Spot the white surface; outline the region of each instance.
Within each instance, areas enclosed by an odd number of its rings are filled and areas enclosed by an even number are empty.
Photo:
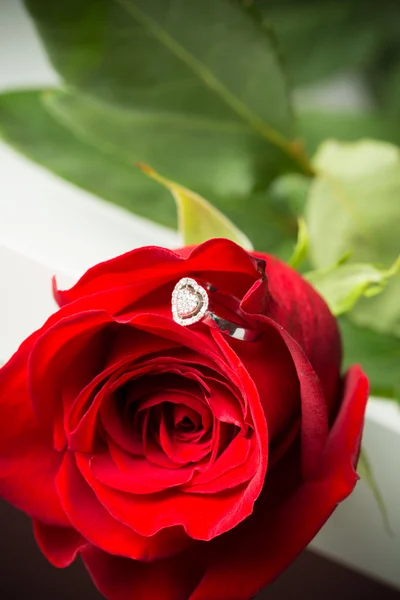
[[[24,8],[21,0],[0,0],[0,89],[11,89],[21,87],[25,88],[56,85],[59,79],[57,75],[50,65],[33,28],[32,24]]]
[[[179,239],[177,233],[135,216],[102,200],[58,178],[42,168],[30,162],[0,142],[0,244],[14,249],[43,263],[73,276],[79,275],[93,264],[129,250],[150,243],[165,246],[179,246]]]
[[[363,438],[363,444],[371,463],[374,475],[386,504],[393,536],[386,531],[374,497],[364,481],[360,480],[350,498],[340,505],[310,546],[328,557],[392,585],[400,589],[400,434],[388,426],[374,419],[374,415],[378,413],[383,401],[369,402]],[[400,411],[394,406],[393,418],[399,426],[400,421]]]
[[[42,323],[55,308],[50,291],[50,279],[53,274],[57,275],[61,286],[67,286],[91,264],[144,244],[176,245],[178,240],[175,234],[98,200],[53,176],[46,171],[18,156],[6,146],[0,145],[0,359],[7,359],[23,339]],[[368,409],[364,443],[387,505],[392,527],[397,536],[392,538],[385,533],[376,503],[364,483],[360,482],[351,498],[341,505],[313,543],[313,548],[339,561],[400,587],[400,411],[391,404],[370,401]],[[29,21],[22,9],[20,0],[0,0],[0,89],[53,84],[57,79],[42,51]]]

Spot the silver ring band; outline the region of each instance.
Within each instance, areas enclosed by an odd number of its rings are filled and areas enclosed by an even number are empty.
[[[240,321],[240,300],[234,297],[219,291],[217,288],[207,283],[202,285],[192,278],[185,277],[178,282],[173,290],[171,303],[173,320],[182,326],[189,326],[201,321],[210,327],[216,328],[222,333],[236,339],[243,341],[254,341],[259,338],[261,331],[247,327],[224,318],[216,314],[213,309],[213,300],[221,298],[220,304],[231,313],[236,313]]]

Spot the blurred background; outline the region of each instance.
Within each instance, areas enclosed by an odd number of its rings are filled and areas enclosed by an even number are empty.
[[[52,66],[22,0],[0,0],[0,94],[0,176],[0,362],[6,360],[21,339],[53,310],[45,285],[52,272],[68,283],[94,263],[149,242],[172,247],[179,243],[179,235],[174,231],[175,211],[172,201],[157,189],[161,210],[147,208],[155,187],[146,188],[145,200],[140,206],[133,204],[125,170],[112,148],[100,158],[69,142],[63,131],[51,129],[36,102],[37,94],[13,95],[16,90],[47,90],[63,86],[61,77]],[[366,136],[397,143],[400,138],[400,16],[398,0],[367,2],[360,0],[258,0],[242,3],[259,10],[266,27],[273,23],[297,114],[297,131],[310,155],[327,136],[351,141]],[[398,537],[391,539],[384,530],[379,512],[363,481],[359,484],[353,497],[341,507],[317,539],[312,552],[307,551],[259,598],[272,599],[366,598],[391,600],[400,597],[400,558],[398,509],[400,464],[398,456],[387,462],[385,446],[395,453],[400,439],[400,426],[392,408],[370,404],[365,440]],[[0,597],[6,600],[14,598],[100,598],[79,563],[62,572],[51,567],[36,548],[28,519],[3,503],[0,507],[0,523],[3,541],[0,564]],[[228,201],[213,189],[210,194],[242,226],[243,207],[249,201],[245,193]],[[276,249],[284,256],[297,234],[289,215],[286,242]],[[243,221],[247,233],[261,239],[257,223]],[[251,201],[263,203],[265,190],[256,188]],[[41,1],[42,10],[51,12],[52,2]],[[269,237],[276,242],[280,234],[272,229]],[[13,319],[23,309],[24,319]]]

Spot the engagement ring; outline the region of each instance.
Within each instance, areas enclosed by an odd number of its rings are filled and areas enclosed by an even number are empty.
[[[240,300],[232,296],[220,292],[213,286],[209,284],[200,284],[192,278],[184,277],[176,285],[172,294],[172,315],[175,322],[182,326],[189,326],[201,321],[209,326],[217,329],[226,335],[242,341],[253,341],[260,337],[260,330],[256,330],[249,327],[245,327],[241,325],[217,315],[214,311],[214,301],[218,299],[222,299],[220,304],[231,313],[236,313],[239,317],[240,309]]]

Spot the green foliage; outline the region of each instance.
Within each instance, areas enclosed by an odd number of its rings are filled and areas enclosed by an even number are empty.
[[[48,111],[48,104],[55,93],[46,93],[44,99],[41,91],[15,92],[0,95],[0,136],[17,150],[65,179],[94,194],[138,214],[170,227],[176,226],[176,220],[174,204],[169,194],[134,167],[134,162],[139,162],[139,156],[127,156],[119,149],[115,152],[110,146],[97,144],[82,133],[77,134],[77,127],[70,129]],[[276,209],[265,191],[254,192],[249,198],[232,195],[226,198],[220,198],[204,193],[222,211],[250,235],[258,249],[273,252],[286,259],[296,238],[296,216],[286,209]],[[200,174],[206,180],[205,174]]]
[[[45,0],[26,0],[27,5],[41,33],[54,66],[69,85],[97,98],[125,107],[171,114],[177,116],[193,117],[250,127],[262,137],[283,138],[292,136],[292,122],[285,80],[271,40],[259,23],[228,0],[173,0],[167,3],[159,0],[71,0],[67,3],[50,3]]]
[[[188,155],[196,145],[196,136],[209,136],[210,166],[218,153],[212,146],[221,143],[222,157],[226,146],[224,132],[233,136],[231,144],[242,149],[246,164],[246,154],[254,152],[260,162],[252,163],[254,173],[250,186],[262,184],[282,162],[282,153],[298,159],[296,149],[292,147],[293,123],[285,78],[270,37],[255,19],[228,0],[173,0],[167,3],[159,0],[72,0],[67,3],[50,5],[44,0],[27,0],[27,4],[40,30],[53,63],[68,85],[78,92],[134,113],[136,120],[143,114],[145,122],[156,116],[158,126],[171,127],[170,136],[176,136],[171,150],[185,145]],[[246,138],[238,143],[234,139],[235,134]],[[248,185],[249,174],[242,185]]]
[[[272,35],[253,14],[230,0],[175,0],[167,3],[162,0],[73,0],[67,3],[50,3],[45,0],[25,0],[44,42],[50,59],[64,81],[63,89],[34,95],[13,96],[16,106],[10,106],[9,97],[0,97],[1,133],[10,143],[35,160],[71,181],[135,212],[168,225],[174,224],[170,200],[160,209],[165,193],[144,182],[142,174],[132,173],[130,180],[130,198],[121,197],[119,184],[112,194],[112,186],[119,178],[110,171],[125,172],[135,161],[149,164],[157,171],[206,197],[246,232],[258,248],[286,256],[296,234],[296,215],[288,211],[275,211],[265,190],[275,177],[287,171],[311,171],[310,163],[295,139],[293,116],[286,80]],[[91,165],[108,156],[110,180],[104,188],[73,163],[82,151]],[[30,142],[25,144],[23,132],[27,114],[40,113],[40,128],[27,124]],[[44,139],[51,139],[52,152],[43,152]],[[155,193],[156,201],[149,201],[148,189]],[[80,150],[72,155],[74,146]]]
[[[297,173],[289,173],[275,179],[272,183],[269,189],[272,205],[276,211],[285,211],[298,216],[303,214],[311,182],[310,178]]]
[[[347,252],[351,251],[350,262],[387,265],[396,260],[400,249],[399,234],[400,212],[400,153],[397,147],[384,143],[365,140],[355,143],[324,142],[314,160],[316,175],[311,187],[306,207],[306,217],[310,238],[310,250],[313,263],[317,268],[328,268]],[[385,291],[378,297],[360,302],[352,312],[351,318],[358,323],[376,330],[400,336],[400,275],[395,275]]]
[[[360,327],[351,322],[347,316],[339,319],[344,349],[344,370],[356,363],[361,365],[368,375],[370,381],[371,393],[376,396],[382,396],[400,401],[400,338],[388,335],[380,334],[364,327]]]
[[[337,112],[317,110],[311,111],[303,111],[298,114],[298,125],[301,136],[304,141],[306,149],[310,156],[315,153],[320,145],[327,139],[334,139],[342,141],[356,141],[362,138],[374,138],[378,140],[391,142],[395,144],[400,144],[400,127],[394,126],[392,120],[374,111],[361,111],[355,112],[345,111]]]
[[[398,272],[398,261],[387,272],[372,265],[388,265],[397,259],[400,251],[399,227],[400,223],[400,153],[398,148],[386,143],[364,140],[356,143],[325,142],[318,151],[314,160],[316,176],[311,185],[306,205],[306,218],[310,239],[310,258],[319,271],[313,275],[316,279],[313,283],[319,288],[336,314],[347,312],[346,319],[341,322],[344,349],[345,367],[359,361],[369,376],[373,394],[400,399],[399,361],[400,357],[400,276]],[[332,271],[331,266],[347,253],[349,258],[346,263]],[[375,292],[383,292],[372,297]]]
[[[355,70],[362,74],[374,98],[394,116],[399,117],[400,77],[396,76],[400,71],[399,7],[398,0],[381,0],[377,2],[366,2],[362,0],[266,0],[254,0],[253,5],[260,10],[265,20],[273,26],[282,45],[284,58],[291,80],[297,85],[317,81],[347,70]]]
[[[400,256],[389,269],[381,270],[369,264],[349,263],[336,265],[330,268],[312,271],[305,276],[325,299],[331,311],[336,317],[352,310],[356,303],[363,297],[371,298],[373,296],[379,295],[384,290],[390,279],[399,273],[400,269]]]
[[[224,238],[229,239],[249,250],[253,249],[250,241],[229,219],[219,211],[206,200],[194,192],[179,185],[163,177],[157,173],[147,165],[139,164],[139,166],[143,172],[166,187],[172,194],[176,202],[178,215],[179,230],[182,235],[183,241],[185,245],[193,245],[202,243],[211,238]]]
[[[111,106],[87,96],[62,92],[45,93],[44,100],[49,113],[66,128],[74,132],[77,137],[117,157],[128,165],[138,161],[145,162],[168,173],[175,173],[182,184],[209,191],[218,196],[235,195],[245,197],[250,194],[255,184],[252,173],[252,167],[255,157],[252,150],[254,137],[251,131],[237,124],[219,121],[207,122],[181,114],[180,116],[150,110],[146,108],[125,110],[115,106]],[[267,151],[264,173],[269,173]],[[261,154],[261,148],[253,148]]]
[[[305,261],[307,259],[309,247],[309,239],[307,227],[303,218],[299,218],[298,223],[298,235],[297,242],[292,255],[288,262],[291,267],[296,269],[300,267]]]
[[[79,138],[52,118],[43,105],[40,92],[33,91],[0,94],[0,136],[18,151],[72,183],[98,196],[115,203],[142,216],[154,219],[167,226],[174,227],[176,223],[174,204],[168,193],[146,177],[137,169],[100,148],[91,145]]]

